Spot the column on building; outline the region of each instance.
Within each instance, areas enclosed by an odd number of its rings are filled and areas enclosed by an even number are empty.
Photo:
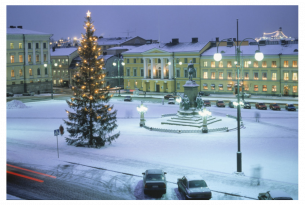
[[[24,55],[25,60],[25,64],[28,65],[28,42],[26,39],[25,43],[24,47],[25,45],[25,57]]]
[[[43,41],[40,41],[41,50],[40,48],[41,52],[41,55],[40,53],[41,57],[40,60],[41,58],[40,62],[41,60],[41,65],[45,64],[44,63],[43,54]]]
[[[47,51],[48,64],[50,64],[50,49],[49,45],[50,47],[50,42],[48,42],[47,47],[48,53]]]
[[[34,42],[35,41],[32,42],[33,48],[33,56],[32,57],[33,65],[36,65],[36,52],[35,54],[36,50],[35,52],[35,46],[36,46]]]
[[[151,58],[150,57],[151,63],[151,79],[153,79],[153,71],[154,61],[153,60],[155,59]]]
[[[161,79],[164,79],[164,58],[161,58]]]
[[[174,58],[168,58],[170,63],[169,68],[168,66],[169,70],[169,79],[172,79],[173,78],[172,73],[173,75],[173,66],[172,59]]]
[[[147,72],[146,68],[147,70],[146,58],[143,58],[144,66],[144,79],[146,79],[147,73],[146,75]]]

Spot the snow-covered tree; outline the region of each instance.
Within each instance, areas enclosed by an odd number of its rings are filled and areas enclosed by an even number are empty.
[[[79,55],[82,60],[75,74],[72,79],[72,85],[73,97],[66,101],[69,107],[73,109],[76,112],[71,112],[67,111],[69,120],[63,120],[67,126],[67,132],[69,132],[69,137],[65,137],[68,144],[78,145],[86,143],[93,146],[93,142],[98,147],[104,146],[106,142],[110,143],[114,140],[119,137],[120,133],[112,134],[113,131],[117,128],[116,119],[116,115],[117,111],[113,109],[113,105],[107,104],[112,96],[109,93],[108,88],[105,84],[104,79],[106,75],[103,69],[103,59],[98,58],[101,54],[97,44],[98,37],[93,35],[95,30],[90,15],[91,13],[88,11],[84,27],[86,31],[82,36],[81,44],[78,50]]]

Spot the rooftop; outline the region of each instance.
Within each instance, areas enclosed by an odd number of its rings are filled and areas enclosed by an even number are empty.
[[[35,31],[28,30],[19,28],[7,28],[7,34],[29,34],[44,35],[51,35],[53,34],[39,32]]]
[[[119,45],[135,37],[115,37],[113,38],[99,38],[97,41],[99,46],[100,45]]]
[[[55,49],[54,53],[52,49],[50,49],[50,55],[53,56],[68,56],[70,55],[78,49],[75,47],[70,47],[68,48],[55,48]]]

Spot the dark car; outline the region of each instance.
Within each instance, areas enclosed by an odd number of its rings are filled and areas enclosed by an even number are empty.
[[[211,104],[209,100],[204,100],[203,102],[203,106],[207,107],[211,107]]]
[[[255,107],[258,109],[262,109],[267,110],[267,106],[263,103],[255,103]]]
[[[13,93],[9,92],[7,92],[7,97],[13,97],[15,95]]]
[[[174,98],[175,99],[180,96],[174,96],[170,94],[167,95],[166,96],[165,94],[164,99]]]
[[[27,92],[25,93],[21,94],[24,96],[34,96],[35,92]]]
[[[294,105],[292,104],[286,104],[285,109],[289,111],[296,111],[296,109]]]
[[[230,101],[229,103],[229,107],[232,108],[234,108],[234,101]]]
[[[278,190],[273,190],[275,191],[268,191],[265,193],[259,193],[258,198],[260,200],[293,200],[288,194],[282,191]]]
[[[217,100],[216,102],[216,106],[219,107],[225,107],[225,105],[224,101]]]
[[[166,189],[167,185],[165,174],[167,173],[159,169],[149,169],[142,173],[143,174],[144,192],[145,194],[152,193],[159,193],[164,194],[166,193]]]
[[[132,101],[132,100],[131,96],[125,96],[124,101]]]
[[[269,108],[272,110],[281,110],[280,106],[276,103],[270,103]]]
[[[251,109],[251,104],[248,102],[244,102],[244,109]]]
[[[197,94],[200,96],[208,96],[211,95],[207,92],[201,91]]]

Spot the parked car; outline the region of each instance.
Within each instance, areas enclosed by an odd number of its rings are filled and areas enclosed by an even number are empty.
[[[34,96],[35,92],[27,92],[25,93],[21,94],[24,96]]]
[[[167,94],[169,95],[165,95],[164,98],[165,99],[173,98],[176,99],[177,97],[181,97],[179,96],[175,96],[171,94]]]
[[[204,100],[203,102],[203,106],[210,107],[211,107],[211,104],[209,100]]]
[[[216,102],[216,106],[219,107],[225,107],[225,105],[224,101],[217,100]]]
[[[273,110],[281,110],[280,106],[276,103],[270,103],[269,108]]]
[[[246,109],[251,109],[251,104],[248,102],[244,102],[244,104],[243,108]]]
[[[209,96],[210,94],[210,93],[202,91],[201,91],[197,94],[200,96]]]
[[[244,93],[244,98],[248,98],[251,97],[251,94],[247,93],[244,92],[243,95]],[[239,93],[240,98],[241,96],[242,98],[242,93]],[[236,98],[237,96],[238,94],[236,94]]]
[[[229,103],[229,107],[232,108],[234,108],[234,101],[230,101]]]
[[[260,200],[293,200],[288,194],[282,191],[278,190],[273,190],[275,191],[268,191],[265,193],[259,193],[258,198]]]
[[[168,104],[175,104],[175,99],[173,98],[169,98],[168,100]]]
[[[132,100],[131,96],[125,96],[124,101],[132,101]]]
[[[13,93],[9,92],[7,92],[7,97],[13,97],[15,95]]]
[[[285,107],[286,110],[291,111],[296,111],[296,109],[294,105],[292,104],[286,104]]]
[[[186,199],[206,199],[208,200],[212,198],[212,194],[205,181],[199,177],[191,176],[183,176],[182,178],[178,178],[177,181],[178,188],[179,192],[181,192],[185,195]]]
[[[160,193],[165,194],[167,185],[165,174],[167,173],[162,171],[164,170],[156,169],[149,169],[142,173],[143,177],[144,189],[144,193],[146,194],[150,192],[151,193]]]
[[[255,107],[258,109],[262,109],[267,110],[267,106],[263,103],[255,103]]]

